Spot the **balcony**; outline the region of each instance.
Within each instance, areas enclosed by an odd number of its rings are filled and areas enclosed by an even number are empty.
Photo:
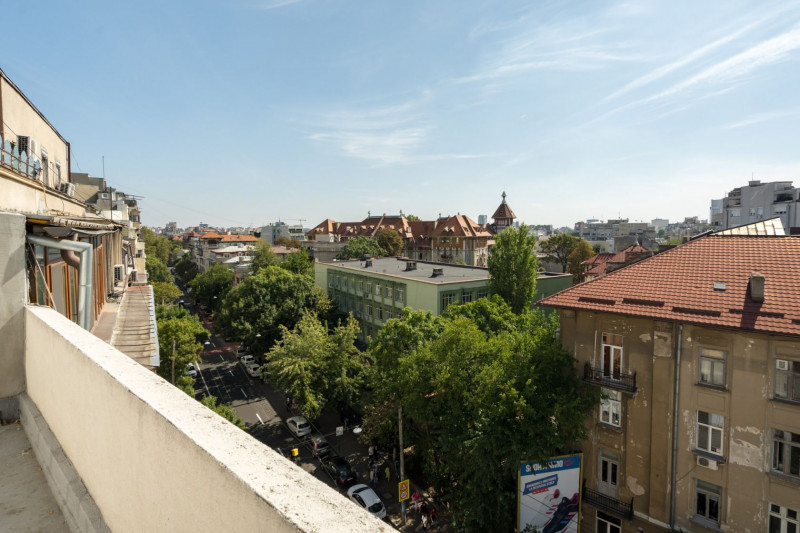
[[[587,488],[584,480],[582,492],[582,498],[584,502],[600,510],[628,520],[632,520],[634,514],[633,505],[633,499],[628,502],[624,502],[616,498],[604,494],[597,490]]]
[[[637,391],[636,382],[636,372],[627,373],[621,372],[617,375],[608,374],[601,368],[592,367],[588,362],[584,367],[584,381],[597,385],[633,394]]]
[[[6,340],[24,347],[16,352],[24,367],[24,390],[18,394],[20,421],[55,499],[72,531],[274,531],[279,532],[318,531],[391,532],[391,527],[350,502],[346,498],[109,345],[50,308],[28,306],[19,310],[24,326]],[[8,471],[0,475],[0,487],[13,482]],[[11,440],[2,438],[0,447],[11,445]]]

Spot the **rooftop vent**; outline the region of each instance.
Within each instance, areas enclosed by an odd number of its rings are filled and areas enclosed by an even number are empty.
[[[431,277],[436,277],[445,275],[442,267],[434,267],[432,271]]]
[[[725,291],[726,289],[726,283],[722,282],[714,282],[713,285],[713,289],[716,291]]]
[[[367,259],[366,258],[364,267],[367,268],[371,267],[373,264],[371,259]]]
[[[765,279],[764,275],[757,273],[752,273],[750,277],[749,283],[750,295],[751,300],[755,302],[763,302],[765,295]]]
[[[417,269],[417,265],[416,261],[407,261],[405,271],[412,271]]]

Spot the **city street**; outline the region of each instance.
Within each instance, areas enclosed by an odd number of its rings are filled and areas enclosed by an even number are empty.
[[[285,419],[302,413],[286,410],[285,395],[260,379],[250,377],[237,357],[236,349],[240,347],[239,343],[226,342],[221,336],[212,333],[203,350],[195,383],[195,395],[198,400],[208,394],[217,397],[218,402],[230,405],[248,426],[248,432],[257,439],[279,452],[290,460],[292,447],[299,450],[298,465],[312,475],[336,488],[334,480],[321,466],[320,460],[313,455],[308,439],[294,437],[286,425]],[[315,431],[325,436],[330,445],[332,453],[346,459],[358,475],[358,482],[370,485],[368,462],[368,446],[358,442],[358,436],[349,428],[337,437],[337,427],[343,426],[338,414],[333,408],[327,407],[318,420],[310,421]],[[398,477],[393,459],[384,457],[379,467],[379,482],[375,490],[386,507],[388,515],[386,520],[402,531],[422,531],[420,518],[413,511],[413,504],[408,500],[407,505],[407,525],[401,528],[401,508],[397,496]],[[184,306],[192,313],[200,312],[201,320],[206,328],[213,332],[213,323],[194,304],[189,295],[182,295]],[[385,469],[390,466],[390,480],[386,480]],[[341,489],[342,496],[346,498],[346,489]]]

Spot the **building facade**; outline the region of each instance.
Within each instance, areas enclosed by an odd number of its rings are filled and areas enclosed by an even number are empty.
[[[800,503],[800,305],[800,277],[793,263],[800,252],[800,239],[794,237],[707,235],[541,301],[560,310],[562,342],[584,369],[584,380],[602,389],[602,402],[585,424],[589,437],[583,444],[585,462],[582,525],[589,531],[797,531]]]
[[[800,199],[800,189],[793,187],[792,181],[780,181],[763,183],[759,180],[751,180],[746,186],[738,187],[732,190],[721,200],[712,200],[711,205],[712,224],[720,226],[725,229],[748,224],[775,217],[780,217],[784,227],[788,230],[793,227],[800,227],[800,212],[798,212],[798,203]]]

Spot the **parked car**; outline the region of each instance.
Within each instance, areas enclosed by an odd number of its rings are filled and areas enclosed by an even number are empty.
[[[350,499],[360,505],[379,518],[385,518],[387,513],[384,505],[374,490],[363,484],[358,484],[353,486],[348,490],[347,494]]]
[[[243,347],[241,347],[236,349],[236,353],[237,357],[241,358],[243,356],[247,354],[247,349]]]
[[[187,374],[192,378],[196,378],[197,376],[197,370],[194,364],[190,362],[187,366]]]
[[[357,483],[357,477],[348,461],[341,457],[329,455],[322,460],[322,467],[335,481],[338,486],[343,487],[349,487]]]
[[[254,378],[257,378],[261,376],[261,365],[254,362],[245,365],[246,370],[249,375]]]
[[[310,439],[313,454],[318,457],[322,457],[326,455],[330,452],[330,447],[326,439],[323,435],[319,434],[314,434]]]
[[[241,357],[241,361],[246,368],[249,364],[256,364],[254,357],[250,354],[247,354]]]
[[[301,416],[296,416],[288,419],[287,421],[287,425],[294,436],[299,438],[308,435],[313,431],[311,425],[305,417]]]

